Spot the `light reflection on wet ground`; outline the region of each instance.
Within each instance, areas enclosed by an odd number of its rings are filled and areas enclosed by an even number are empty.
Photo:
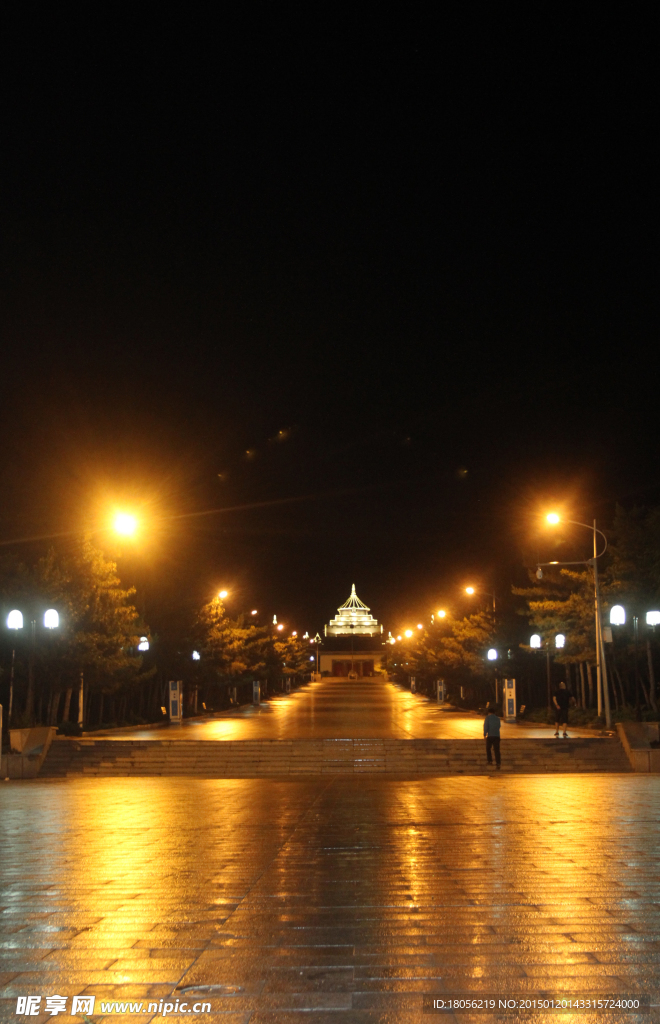
[[[0,1004],[13,1021],[17,995],[93,993],[107,999],[166,998],[180,985],[238,985],[236,995],[212,995],[213,1010],[225,1021],[290,1022],[313,1010],[313,1022],[422,1022],[421,993],[646,992],[660,996],[660,780],[651,776],[546,776],[395,780],[372,776],[294,780],[135,778],[9,783],[0,790],[1,879],[0,950]],[[535,1021],[599,1019],[536,1014]]]
[[[90,735],[109,738],[213,740],[348,738],[447,738],[470,739],[483,737],[482,716],[454,711],[381,679],[367,679],[356,681],[325,679],[308,685],[290,695],[273,696],[260,706],[248,705],[200,720],[189,721],[180,726],[99,732]],[[512,725],[502,722],[503,738],[551,738],[555,728]],[[596,736],[593,730],[568,728],[571,736]]]

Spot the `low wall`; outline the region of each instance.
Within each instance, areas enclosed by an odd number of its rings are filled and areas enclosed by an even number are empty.
[[[0,779],[29,779],[36,778],[42,766],[57,731],[56,727],[43,727],[39,729],[25,730],[11,730],[13,743],[17,741],[28,746],[32,743],[38,746],[34,752],[5,754],[0,757]]]
[[[624,723],[616,723],[616,728],[623,747],[634,771],[642,773],[660,773],[660,747],[655,747],[650,744],[660,742],[660,723],[654,722],[626,722]]]

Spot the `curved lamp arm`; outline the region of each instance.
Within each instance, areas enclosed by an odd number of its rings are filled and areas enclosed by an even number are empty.
[[[562,520],[572,525],[578,525],[601,535],[605,541],[605,545],[602,551],[594,555],[592,558],[588,559],[573,561],[554,561],[542,563],[538,562],[536,567],[555,565],[592,565],[596,562],[597,558],[602,557],[606,551],[608,546],[607,538],[603,531],[593,526],[576,521],[568,520]]]
[[[595,559],[603,556],[608,546],[607,538],[603,531],[593,526],[576,521],[568,520],[563,520],[567,523],[584,527],[593,532],[599,533],[603,538],[605,542],[605,546],[601,552],[593,556]]]

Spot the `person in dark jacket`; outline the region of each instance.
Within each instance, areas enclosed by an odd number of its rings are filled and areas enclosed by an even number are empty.
[[[501,721],[490,703],[487,709],[487,714],[484,721],[484,737],[486,740],[486,753],[488,765],[492,767],[492,752],[494,749],[496,768],[501,769],[500,742],[500,733]]]
[[[569,692],[566,688],[565,682],[561,680],[558,690],[553,697],[553,702],[555,709],[556,730],[555,737],[559,739],[559,730],[561,725],[563,725],[563,738],[567,738],[568,713],[571,700],[571,696]]]

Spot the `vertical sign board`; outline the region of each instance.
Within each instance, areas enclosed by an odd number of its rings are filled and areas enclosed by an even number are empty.
[[[505,721],[510,722],[515,722],[516,718],[516,683],[515,679],[506,679],[504,682],[504,692],[503,696],[504,712]]]
[[[253,704],[260,704],[260,685],[258,681],[253,681]]]
[[[440,679],[436,680],[437,700],[438,703],[443,703],[446,699],[445,684],[444,680]]]
[[[181,697],[182,681],[170,681],[169,686],[169,713],[170,721],[174,723],[180,724],[182,719],[182,704]]]

